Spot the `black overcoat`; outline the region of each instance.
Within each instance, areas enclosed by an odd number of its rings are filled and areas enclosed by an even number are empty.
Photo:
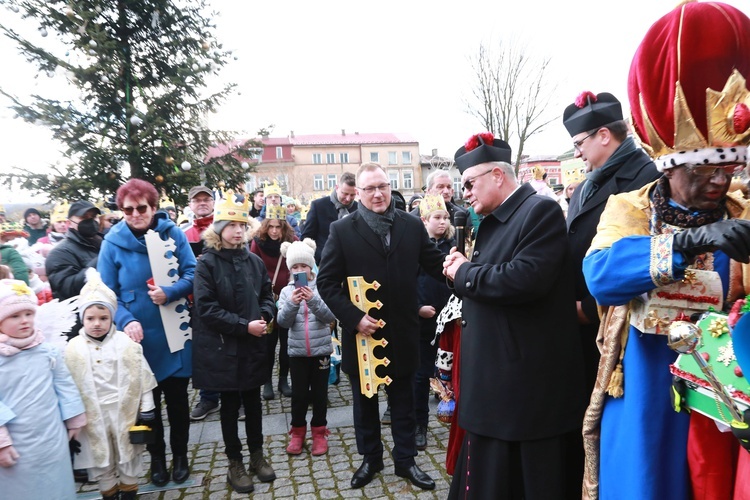
[[[575,190],[570,202],[567,216],[568,238],[570,246],[576,285],[576,300],[580,301],[584,313],[591,323],[581,327],[586,368],[587,385],[592,389],[597,373],[599,354],[595,341],[599,326],[599,319],[596,301],[587,288],[582,269],[582,262],[596,233],[600,217],[610,196],[616,194],[637,190],[661,176],[650,157],[641,149],[636,149],[602,185],[592,197],[581,207],[579,200],[583,183]]]
[[[269,320],[275,317],[276,312],[271,283],[262,260],[244,248],[235,250],[208,248],[198,260],[194,280],[194,308],[192,312],[193,346],[193,387],[215,391],[246,391],[260,386],[267,381],[267,338],[250,335],[247,330],[248,322],[263,318]]]
[[[381,240],[362,218],[360,211],[331,224],[329,237],[324,248],[317,283],[320,295],[342,325],[342,370],[348,374],[358,374],[358,367],[355,338],[357,325],[365,314],[350,301],[347,276],[362,276],[366,282],[377,281],[382,286],[377,290],[368,291],[367,298],[373,302],[380,300],[383,305],[381,309],[368,311],[369,316],[386,321],[385,327],[372,336],[377,339],[384,338],[388,341],[387,347],[375,349],[377,357],[386,356],[390,361],[389,366],[378,368],[378,374],[398,378],[414,374],[419,366],[419,330],[417,280],[419,265],[437,279],[442,278],[444,255],[429,238],[423,223],[413,216],[397,209],[391,230],[390,247],[386,250]]]
[[[315,261],[319,266],[323,249],[329,236],[329,227],[331,223],[338,220],[338,212],[329,196],[311,202],[304,226],[303,226],[301,239],[310,238],[316,242]],[[353,201],[347,209],[350,214],[358,208],[358,202]]]
[[[460,265],[455,277],[455,293],[463,299],[460,373],[459,425],[470,432],[509,441],[543,439],[580,428],[587,399],[584,390],[581,345],[576,316],[570,254],[565,234],[564,216],[558,204],[552,199],[537,195],[529,184],[524,184],[494,211],[483,219],[478,229],[471,262]]]

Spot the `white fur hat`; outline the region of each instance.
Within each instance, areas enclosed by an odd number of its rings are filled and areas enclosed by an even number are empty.
[[[84,313],[89,306],[97,304],[101,305],[109,309],[113,320],[117,306],[117,298],[114,292],[105,285],[101,279],[99,272],[94,268],[88,268],[86,271],[86,283],[82,288],[79,296],[78,305],[78,311],[79,317],[82,321]]]
[[[308,265],[312,270],[315,265],[314,255],[316,247],[315,241],[309,238],[305,238],[303,241],[287,242],[282,243],[280,251],[281,251],[281,255],[286,257],[287,268],[291,269],[293,265],[300,263]]]
[[[24,310],[32,310],[36,312],[38,300],[32,289],[24,282],[18,280],[4,279],[0,281],[0,323],[11,315]]]

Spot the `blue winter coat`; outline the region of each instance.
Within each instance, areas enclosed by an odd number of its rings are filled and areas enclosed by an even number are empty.
[[[127,324],[133,321],[140,321],[145,336],[141,342],[144,354],[158,382],[170,377],[190,377],[192,373],[192,341],[188,340],[182,350],[171,354],[167,341],[158,306],[153,303],[148,295],[147,282],[152,276],[145,240],[143,236],[136,238],[127,224],[116,224],[106,235],[100,251],[97,267],[105,284],[114,291],[118,298],[118,309],[115,316],[115,322],[119,330],[123,330]],[[167,296],[167,303],[187,297],[192,292],[196,260],[185,235],[168,217],[167,213],[155,213],[155,229],[165,241],[169,236],[174,240],[176,248],[175,254],[179,262],[178,273],[180,278],[174,285],[162,288]]]

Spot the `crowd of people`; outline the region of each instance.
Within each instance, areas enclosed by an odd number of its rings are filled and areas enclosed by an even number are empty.
[[[23,226],[3,221],[0,244],[0,480],[9,497],[75,498],[75,473],[97,482],[103,499],[135,499],[145,449],[151,457],[150,482],[183,484],[191,475],[188,448],[190,423],[218,410],[228,467],[227,482],[236,493],[253,492],[253,481],[274,482],[277,473],[265,457],[261,398],[291,397],[288,455],[328,453],[327,390],[341,376],[332,363],[333,342],[341,342],[341,369],[352,389],[352,419],[361,463],[351,476],[351,488],[364,488],[386,465],[380,426],[389,423],[393,437],[392,462],[396,475],[425,490],[435,489],[435,481],[414,460],[428,445],[429,399],[436,387],[450,404],[439,408],[439,418],[451,424],[445,467],[452,478],[449,499],[670,498],[750,499],[750,442],[745,421],[722,421],[689,408],[685,387],[669,371],[677,357],[668,334],[671,321],[698,321],[709,303],[726,312],[750,293],[750,197],[737,180],[746,179],[750,138],[750,18],[730,6],[713,2],[685,2],[656,22],[638,48],[629,75],[630,124],[613,94],[582,92],[563,112],[562,122],[587,170],[584,181],[555,195],[537,171],[532,182],[518,183],[510,146],[489,132],[472,135],[453,155],[468,209],[457,204],[450,172],[436,169],[425,180],[425,192],[407,201],[392,189],[386,169],[376,163],[363,163],[355,173],[344,172],[329,195],[313,201],[308,210],[273,182],[245,195],[195,185],[188,193],[191,220],[177,225],[178,214],[148,182],[133,178],[119,187],[112,206],[79,199],[55,206],[47,223],[38,209],[26,209]],[[379,395],[364,395],[357,336],[386,341],[380,352],[390,363],[376,369],[389,380],[379,393],[387,398],[387,413],[379,415]],[[378,283],[379,308],[363,311],[352,300],[349,277]],[[195,408],[189,408],[190,383],[201,394]],[[171,430],[166,444],[161,402]],[[237,430],[244,421],[247,453]],[[278,384],[272,384],[273,364],[278,363]],[[707,28],[713,44],[700,44]]]

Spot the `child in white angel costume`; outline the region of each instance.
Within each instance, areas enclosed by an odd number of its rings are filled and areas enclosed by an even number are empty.
[[[148,425],[155,417],[152,389],[158,385],[142,352],[142,347],[116,328],[113,322],[117,305],[116,295],[102,281],[97,271],[92,268],[86,272],[87,282],[82,289],[78,301],[78,311],[83,326],[78,336],[70,340],[65,352],[65,361],[82,395],[89,421],[78,437],[82,449],[74,458],[75,469],[88,469],[90,479],[96,481],[104,500],[135,499],[138,487],[138,478],[142,473],[142,457],[145,445],[130,444],[129,429],[136,421]]]
[[[60,349],[53,344],[46,342],[37,313],[37,297],[27,284],[19,280],[3,279],[0,283],[0,498],[32,500],[40,499],[69,500],[77,498],[69,453],[69,440],[75,437],[86,421],[82,400],[65,364]]]

